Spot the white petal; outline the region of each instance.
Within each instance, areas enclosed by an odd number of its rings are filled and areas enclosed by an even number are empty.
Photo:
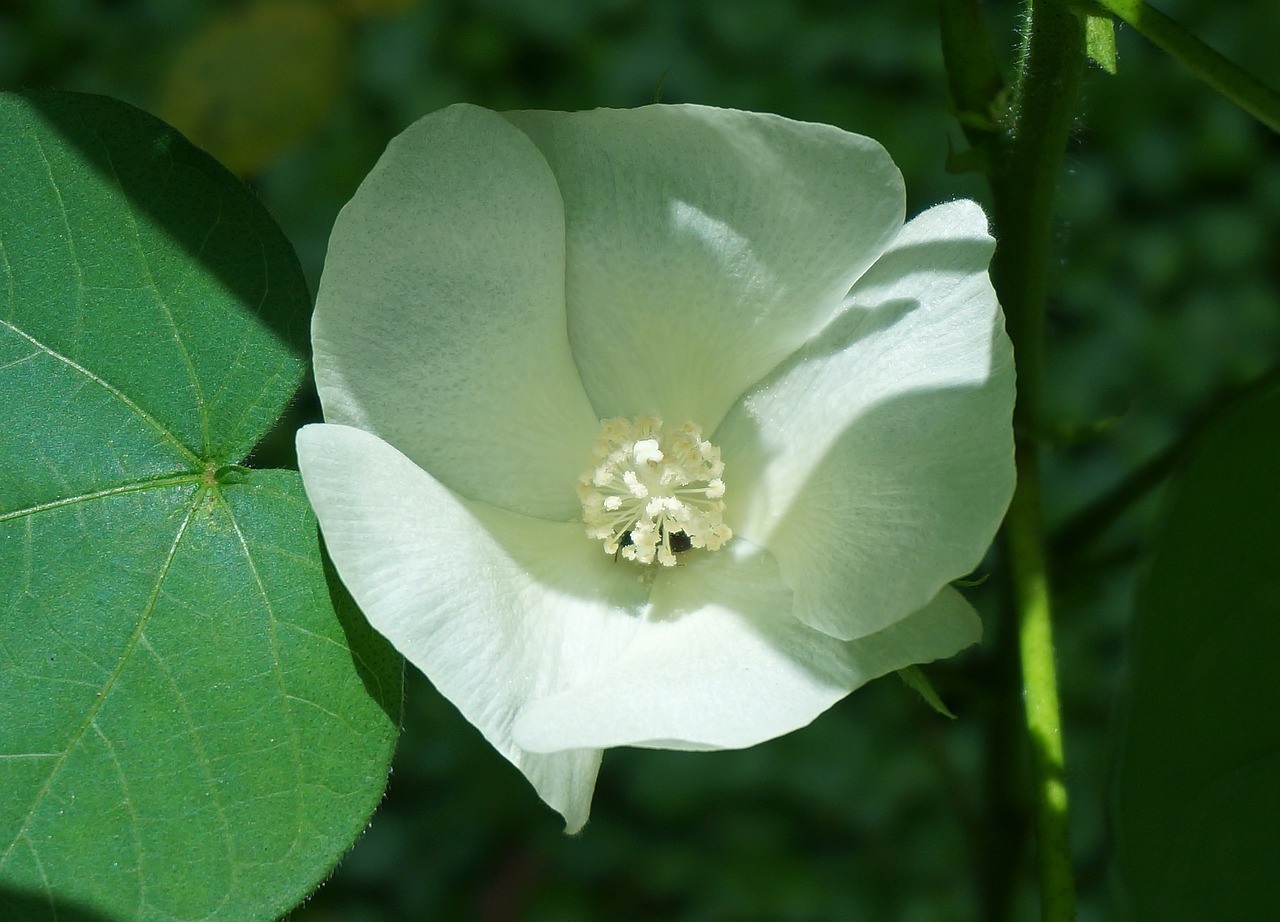
[[[384,441],[360,430],[336,425],[304,426],[297,438],[301,472],[337,571],[372,625],[432,682],[492,744],[527,776],[542,798],[564,816],[571,832],[586,821],[600,751],[588,747],[547,755],[530,754],[512,742],[511,725],[526,703],[574,684],[617,656],[633,635],[645,597],[632,567],[616,565],[595,541],[587,540],[582,524],[552,523],[461,500]]]
[[[567,227],[569,335],[586,390],[600,416],[634,416],[657,412],[674,422],[692,420],[711,432],[741,392],[804,342],[832,316],[847,290],[902,225],[904,193],[899,172],[878,142],[828,126],[795,122],[775,116],[691,106],[652,106],[639,109],[572,113],[520,112],[506,116],[530,136],[547,158],[563,193]]]
[[[652,595],[653,609],[623,656],[596,676],[528,706],[515,723],[515,737],[526,749],[549,752],[578,747],[602,748],[620,745],[700,749],[748,747],[806,725],[853,689],[889,671],[951,655],[980,638],[980,625],[971,607],[949,587],[923,609],[876,634],[851,642],[840,641],[797,622],[788,612],[790,597],[769,554],[739,541],[734,555],[727,550],[660,574]]]
[[[454,106],[423,118],[395,139],[340,215],[333,230],[313,322],[316,377],[327,420],[375,431],[460,494],[524,513],[563,520],[581,515],[573,487],[598,426],[579,381],[565,333],[563,209],[556,183],[543,157],[526,137],[494,113],[469,106]]]
[[[967,201],[937,206],[906,225],[897,240],[851,291],[844,314],[741,402],[713,438],[720,445],[732,501],[725,518],[735,532],[767,547],[777,558],[784,578],[796,589],[796,616],[806,623],[843,640],[873,633],[918,609],[949,582],[976,567],[992,539],[1010,499],[1014,478],[1011,416],[1015,389],[1012,351],[986,270],[993,245],[981,209]]]

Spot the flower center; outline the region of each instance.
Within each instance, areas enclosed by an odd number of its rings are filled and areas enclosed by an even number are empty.
[[[580,476],[577,487],[588,535],[603,541],[605,552],[644,564],[676,565],[676,555],[695,548],[718,549],[732,537],[732,531],[722,522],[724,487],[719,449],[702,438],[699,426],[689,422],[667,430],[656,416],[636,419],[615,418],[604,420],[591,452],[591,467]]]

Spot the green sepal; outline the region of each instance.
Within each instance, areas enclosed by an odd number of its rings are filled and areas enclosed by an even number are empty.
[[[921,669],[917,666],[910,666],[903,669],[897,670],[897,674],[907,686],[917,692],[924,701],[937,713],[950,719],[956,719],[956,715],[946,706]]]

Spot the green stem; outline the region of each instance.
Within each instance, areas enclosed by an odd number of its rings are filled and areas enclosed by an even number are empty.
[[[979,916],[985,922],[1020,922],[1018,895],[1032,821],[1027,809],[1027,774],[1022,752],[1024,714],[1020,683],[1019,628],[1014,615],[1016,606],[1011,603],[1012,579],[1003,582],[1001,594],[1005,603],[991,635],[988,662],[981,664],[984,682],[990,690],[984,733],[983,799],[985,806],[978,855]]]
[[[1022,672],[1026,728],[1030,746],[1037,836],[1037,862],[1041,896],[1041,917],[1044,922],[1069,922],[1075,918],[1075,886],[1070,843],[1065,768],[1052,629],[1051,600],[1044,555],[1037,448],[1032,442],[1020,444],[1017,454],[1019,485],[1005,521],[1005,537],[1010,556],[1017,614],[1018,645]]]
[[[1083,23],[1059,0],[1027,0],[1027,21],[1012,119],[991,178],[994,222],[998,244],[993,266],[994,281],[1004,308],[1018,363],[1018,403],[1015,420],[1024,435],[1044,430],[1038,421],[1043,373],[1044,327],[1053,224],[1053,209],[1060,171],[1071,128],[1084,62]]]
[[[1186,67],[1196,76],[1274,131],[1280,133],[1280,94],[1206,45],[1176,22],[1142,0],[1094,0],[1096,7],[1086,3],[1091,8],[1099,7],[1119,18]]]
[[[1062,0],[1029,0],[1010,128],[1002,140],[991,179],[997,251],[992,265],[993,279],[1004,308],[1018,366],[1019,392],[1015,414],[1018,481],[1004,529],[1011,562],[1027,733],[1030,745],[1042,918],[1045,922],[1070,922],[1075,916],[1075,890],[1068,825],[1065,772],[1052,635],[1052,611],[1042,529],[1038,447],[1033,434],[1039,431],[1044,359],[1044,330],[1056,190],[1074,115],[1085,58],[1084,24]]]

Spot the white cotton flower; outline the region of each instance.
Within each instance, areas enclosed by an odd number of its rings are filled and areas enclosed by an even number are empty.
[[[655,106],[626,111],[496,113],[459,105],[423,118],[395,140],[335,223],[313,324],[316,375],[327,423],[304,428],[297,437],[302,474],[339,574],[371,622],[522,772],[574,832],[585,823],[602,748],[623,745],[693,749],[746,747],[804,726],[854,688],[888,671],[950,655],[979,639],[978,619],[948,583],[976,566],[993,536],[1012,492],[1013,357],[986,269],[993,245],[981,209],[966,201],[937,206],[904,225],[901,175],[877,142],[827,126],[697,106]]]

